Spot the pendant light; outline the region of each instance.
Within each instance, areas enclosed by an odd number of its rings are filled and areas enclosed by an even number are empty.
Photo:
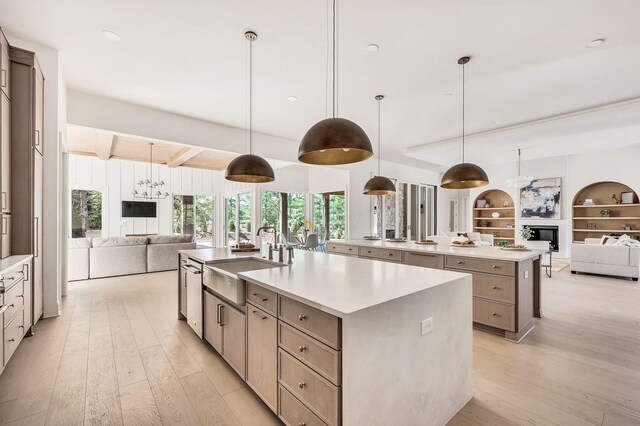
[[[458,60],[458,64],[462,65],[463,74],[462,89],[462,163],[456,165],[448,169],[443,176],[441,182],[441,187],[447,189],[463,189],[474,188],[484,186],[489,183],[487,174],[482,168],[472,163],[465,163],[465,65],[470,61],[470,57],[463,57]]]
[[[367,181],[364,187],[363,194],[368,195],[387,195],[395,193],[396,189],[394,183],[388,178],[380,175],[381,153],[381,102],[384,97],[383,95],[378,95],[374,98],[378,101],[378,129],[377,127],[378,135],[378,174]]]
[[[336,0],[333,0],[332,33],[332,117],[320,121],[311,127],[303,137],[299,146],[298,159],[304,163],[320,165],[331,165],[348,164],[362,161],[370,158],[373,154],[371,142],[362,128],[350,120],[336,117],[337,103],[337,87],[336,82],[337,78],[336,13]]]
[[[523,188],[527,186],[532,182],[533,178],[528,176],[521,175],[521,166],[520,162],[521,158],[521,149],[517,149],[517,159],[516,174],[514,177],[507,179],[507,186],[511,188]]]
[[[263,158],[252,153],[253,141],[253,47],[253,43],[257,38],[257,34],[252,31],[247,31],[244,36],[249,42],[250,49],[249,60],[249,154],[245,154],[237,157],[231,161],[227,167],[225,176],[227,180],[248,183],[264,183],[271,182],[275,180],[274,172],[270,164]]]

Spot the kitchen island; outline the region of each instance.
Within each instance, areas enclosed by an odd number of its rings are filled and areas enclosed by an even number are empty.
[[[371,260],[297,251],[291,265],[273,263],[261,269],[237,272],[237,278],[246,284],[246,299],[241,306],[234,293],[220,294],[220,284],[212,281],[201,286],[203,338],[217,350],[265,403],[288,425],[372,425],[403,424],[444,425],[472,398],[472,316],[471,277],[467,274]],[[246,258],[234,255],[223,249],[181,251],[181,261],[202,263],[205,277],[207,268],[215,270],[226,262],[247,262]]]
[[[534,327],[533,317],[542,318],[540,291],[540,268],[541,250],[510,251],[490,246],[468,247],[457,247],[446,244],[428,245],[417,244],[413,241],[397,242],[374,240],[348,240],[327,242],[327,252],[345,256],[381,260],[388,262],[470,273],[473,277],[473,322],[477,328],[498,334],[513,342],[520,342]]]

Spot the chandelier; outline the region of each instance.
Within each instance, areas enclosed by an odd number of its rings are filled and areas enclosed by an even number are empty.
[[[529,176],[521,175],[521,167],[520,163],[521,159],[521,149],[517,149],[517,157],[516,176],[511,178],[507,179],[507,186],[511,188],[523,188],[527,186],[532,182],[533,178]]]
[[[163,180],[153,181],[153,147],[154,143],[149,143],[150,149],[150,161],[149,159],[150,167],[150,179],[141,180],[136,183],[138,189],[135,189],[132,194],[135,199],[156,200],[165,199],[169,197],[168,191],[163,192],[162,190],[165,184]]]

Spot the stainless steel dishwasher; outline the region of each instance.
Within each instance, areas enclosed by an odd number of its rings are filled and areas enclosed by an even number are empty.
[[[186,292],[181,293],[183,298],[186,296],[186,312],[182,312],[186,317],[189,325],[201,339],[203,336],[203,330],[202,281],[203,264],[191,258],[183,258],[181,261],[181,277],[184,281],[181,285],[181,291],[182,291],[182,286],[186,287]],[[181,308],[185,305],[185,301],[181,300]]]

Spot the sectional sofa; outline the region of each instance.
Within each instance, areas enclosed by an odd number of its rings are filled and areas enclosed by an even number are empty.
[[[177,255],[179,250],[192,249],[197,246],[193,239],[193,235],[160,235],[156,236],[96,238],[73,238],[68,241],[68,280],[72,281],[153,272],[177,269]]]

